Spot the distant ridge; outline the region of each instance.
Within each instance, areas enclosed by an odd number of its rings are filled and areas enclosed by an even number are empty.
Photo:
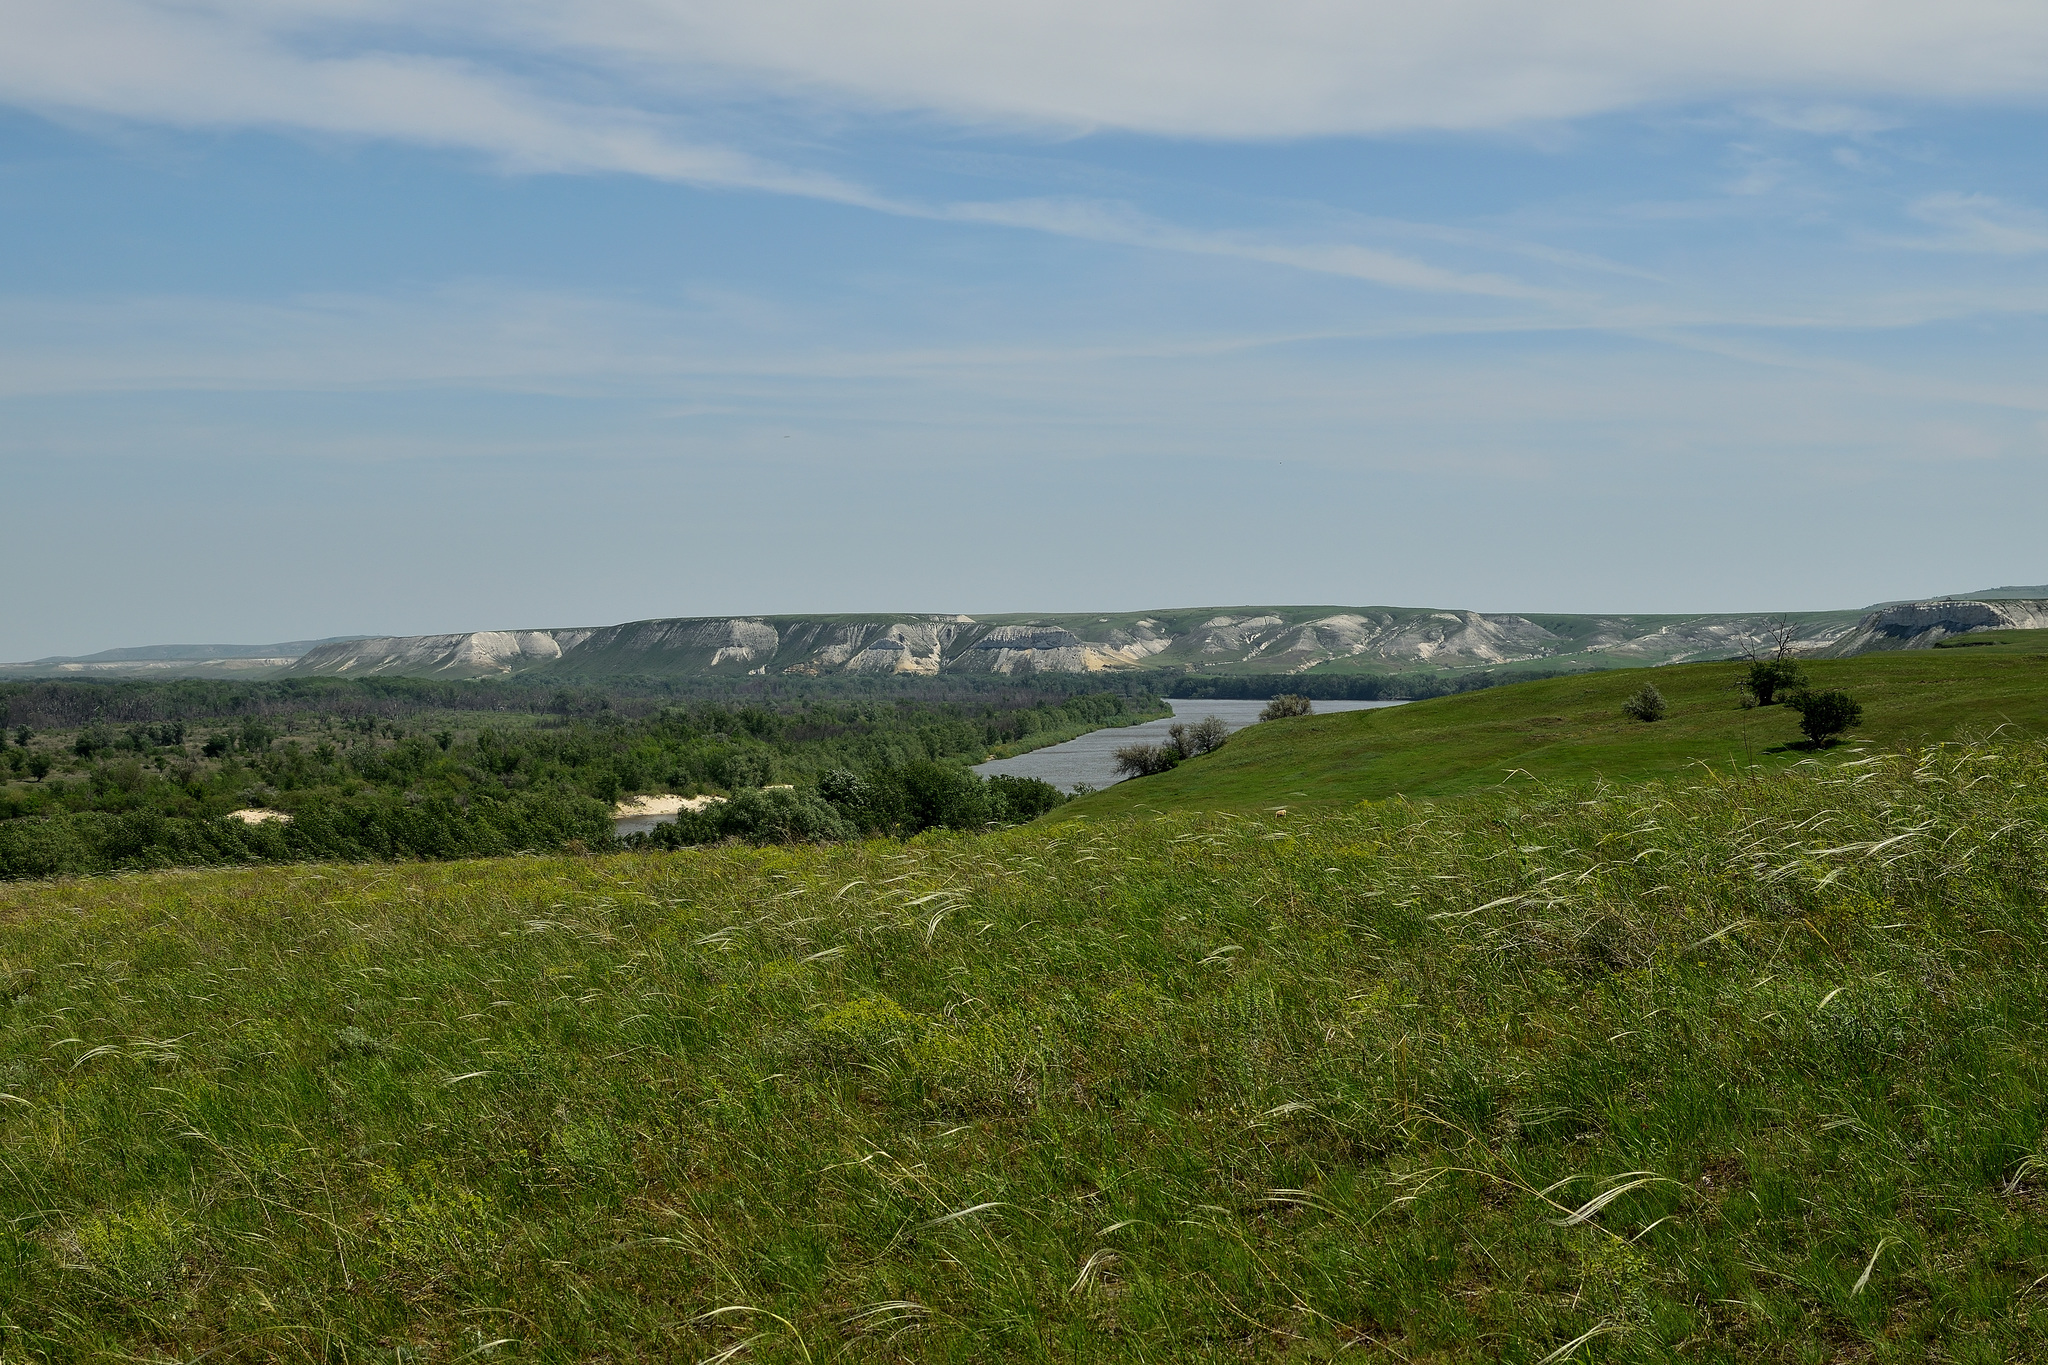
[[[40,665],[165,661],[221,661],[251,658],[299,658],[315,647],[364,638],[359,636],[339,636],[264,645],[211,644],[170,644],[110,649],[83,656],[51,656],[29,662]]]
[[[1312,606],[1240,606],[1167,609],[1143,613],[973,617],[963,615],[667,618],[603,627],[550,628],[356,640],[314,648],[288,670],[291,675],[471,677],[541,674],[568,678],[974,674],[1016,676],[1144,670],[1180,677],[1498,672],[1506,675],[1626,667],[1728,657],[1775,648],[1783,628],[1802,652],[1825,652],[1858,627],[1859,612],[1661,616],[1517,615],[1428,608]]]
[[[659,618],[600,627],[560,627],[387,637],[348,636],[264,645],[154,645],[0,666],[0,678],[366,676],[473,678],[542,674],[572,682],[614,678],[973,674],[1012,676],[1146,670],[1177,678],[1201,678],[1490,673],[1500,678],[1734,658],[1786,648],[1814,657],[1931,646],[1949,635],[1995,629],[2048,629],[2048,584],[1884,604],[1858,611],[1692,614],[1514,614],[1417,607],[1255,606],[1173,608],[1147,612],[972,616],[936,614]]]
[[[2002,600],[2048,600],[2048,585],[2010,586],[1954,595],[1957,600],[1997,601]]]
[[[262,645],[214,644],[172,644],[111,649],[84,656],[53,656],[23,663],[0,665],[0,678],[24,679],[47,678],[229,677],[248,678],[271,676],[291,666],[311,650],[361,638],[345,636]]]

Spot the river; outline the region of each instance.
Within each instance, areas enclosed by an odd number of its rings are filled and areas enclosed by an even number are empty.
[[[1122,780],[1116,773],[1114,751],[1132,743],[1162,743],[1173,721],[1196,721],[1211,715],[1219,716],[1232,733],[1256,722],[1266,703],[1261,700],[1170,700],[1175,717],[1126,727],[1097,730],[1070,741],[1015,757],[984,763],[973,769],[986,777],[998,774],[1038,778],[1068,791],[1083,784],[1098,790]],[[1317,714],[1372,709],[1402,704],[1397,701],[1318,701],[1313,704]]]

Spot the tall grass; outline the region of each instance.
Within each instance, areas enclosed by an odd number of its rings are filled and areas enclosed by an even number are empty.
[[[1520,783],[1483,797],[1266,820],[1206,815],[811,849],[179,873],[0,887],[0,1355],[9,1360],[1242,1360],[2010,1360],[2041,1353],[2048,1330],[2048,1067],[2042,911],[2048,887],[2048,750],[2030,743],[1868,753],[1805,775],[1608,788]]]

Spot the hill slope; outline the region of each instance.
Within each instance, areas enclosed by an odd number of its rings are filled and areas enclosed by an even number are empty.
[[[1598,802],[1535,791],[1421,811],[1399,802],[1269,826],[1214,816],[820,849],[182,873],[0,889],[0,1328],[10,1360],[342,1361],[1477,1361],[1608,1360],[2038,1360],[2048,1329],[2038,1278],[2048,1259],[2048,951],[2040,931],[2048,862],[2048,753],[2012,746],[1876,761],[1856,780],[1689,781]]]
[[[1733,688],[1745,665],[1718,663],[1672,666],[1649,678],[1671,703],[1668,719],[1648,725],[1624,717],[1620,703],[1647,679],[1641,674],[1604,674],[1534,681],[1380,710],[1334,714],[1262,724],[1238,733],[1222,750],[1157,776],[1127,781],[1063,807],[1048,819],[1098,818],[1144,810],[1255,810],[1350,804],[1367,799],[1445,795],[1497,785],[1516,772],[1540,780],[1676,776],[1700,761],[1728,769],[1756,764],[1778,769],[1803,759],[1796,714],[1781,706],[1744,710]],[[1971,646],[1896,651],[1805,664],[1816,688],[1845,688],[1864,703],[1865,717],[1854,736],[1882,745],[1946,739],[2003,725],[2048,735],[2048,630],[1965,637]]]

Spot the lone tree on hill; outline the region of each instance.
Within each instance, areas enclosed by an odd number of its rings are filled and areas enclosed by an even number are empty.
[[[1653,684],[1646,683],[1626,700],[1621,707],[1624,713],[1641,722],[1649,723],[1661,720],[1667,713],[1667,701]]]
[[[1266,721],[1310,715],[1313,711],[1312,703],[1308,697],[1292,694],[1283,694],[1274,697],[1260,713],[1259,720]]]
[[[1743,682],[1744,689],[1754,697],[1757,705],[1768,706],[1803,689],[1806,683],[1806,676],[1803,668],[1797,660],[1787,657],[1753,661]]]
[[[1785,705],[1801,713],[1800,728],[1815,747],[1824,747],[1862,719],[1863,707],[1846,692],[1838,690],[1820,692],[1802,691],[1786,699]]]

